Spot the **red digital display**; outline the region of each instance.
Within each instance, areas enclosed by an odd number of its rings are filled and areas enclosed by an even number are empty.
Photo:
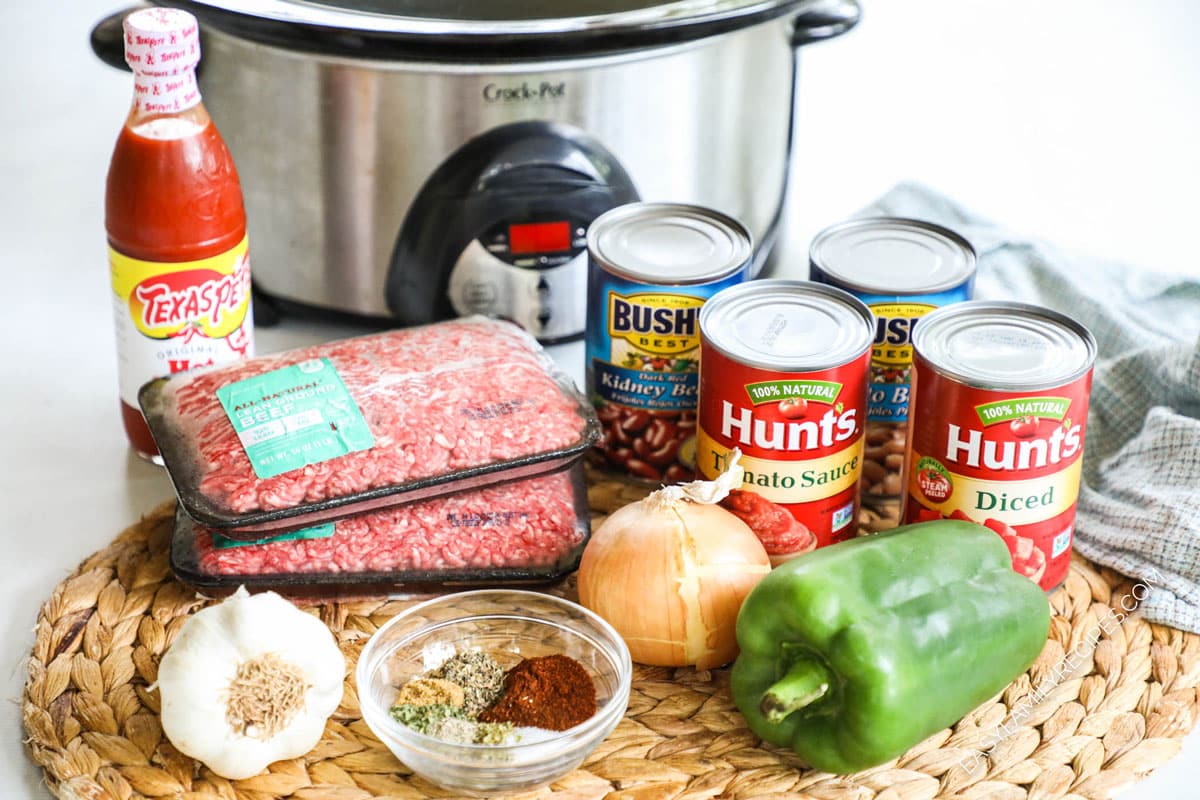
[[[571,224],[565,221],[509,225],[509,249],[511,254],[547,253],[569,250],[571,246]]]

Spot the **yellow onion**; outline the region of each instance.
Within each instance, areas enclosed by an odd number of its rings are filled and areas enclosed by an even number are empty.
[[[579,602],[608,621],[626,641],[634,661],[654,666],[694,666],[703,670],[732,661],[737,653],[735,626],[737,614],[747,594],[771,568],[769,558],[757,536],[738,517],[716,504],[742,482],[744,472],[737,462],[740,452],[731,453],[729,468],[714,481],[697,481],[663,488],[614,512],[594,531],[582,557],[578,578]]]

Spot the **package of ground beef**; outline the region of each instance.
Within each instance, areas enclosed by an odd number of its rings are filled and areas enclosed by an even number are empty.
[[[311,594],[332,591],[351,592],[408,585],[479,584],[558,580],[576,568],[589,532],[586,494],[580,465],[567,470],[353,516],[250,543],[229,539],[214,529],[201,527],[180,510],[171,546],[171,567],[180,581],[215,594],[234,590],[239,586]]]
[[[143,387],[139,400],[185,512],[200,523],[245,538],[512,479],[550,472],[573,462],[597,439],[598,425],[589,404],[528,333],[507,322],[474,317],[328,343],[161,379]]]

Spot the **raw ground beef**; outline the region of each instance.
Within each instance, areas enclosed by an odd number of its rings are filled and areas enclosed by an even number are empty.
[[[570,471],[566,471],[343,519],[336,522],[333,536],[322,539],[296,540],[218,549],[213,547],[211,530],[198,527],[195,544],[201,573],[227,575],[273,575],[277,574],[385,572],[418,570],[432,572],[465,569],[551,567],[569,558],[584,539],[586,528],[578,525]]]
[[[286,508],[541,453],[549,453],[579,444],[588,419],[579,412],[580,402],[548,372],[549,359],[532,338],[512,324],[483,318],[470,318],[329,343],[247,361],[173,380],[163,394],[168,418],[191,445],[198,491],[219,508],[237,514]],[[374,447],[264,479],[258,478],[215,393],[219,387],[289,365],[320,357],[329,358],[353,397],[374,437]]]

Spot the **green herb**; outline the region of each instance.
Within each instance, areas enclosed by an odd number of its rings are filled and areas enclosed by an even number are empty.
[[[390,710],[391,716],[397,721],[423,734],[431,735],[435,725],[447,719],[466,719],[464,712],[460,709],[448,704],[417,705],[405,703],[393,706]]]
[[[474,717],[492,705],[503,691],[505,675],[503,668],[488,654],[477,651],[457,654],[445,662],[429,676],[449,681],[463,688],[465,697],[462,709],[464,717]]]
[[[456,716],[448,716],[429,722],[427,731],[422,731],[429,735],[447,742],[462,744],[474,744],[497,745],[504,744],[510,737],[514,728],[513,723],[482,723]],[[519,741],[519,736],[513,738]]]
[[[475,734],[474,743],[479,744],[499,745],[504,743],[514,729],[514,725],[510,723],[502,723],[482,722],[475,725],[477,729]],[[520,741],[519,736],[515,739]]]

